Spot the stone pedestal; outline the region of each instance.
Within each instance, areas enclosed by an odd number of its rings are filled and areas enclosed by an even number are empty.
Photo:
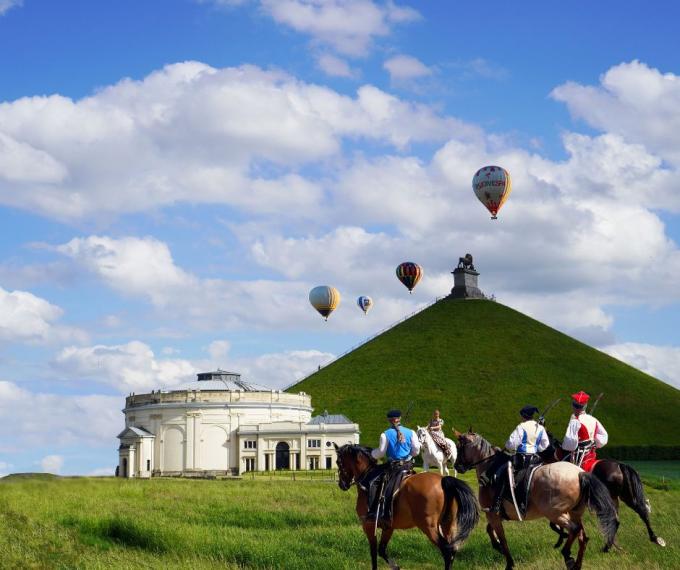
[[[478,278],[479,274],[476,270],[466,269],[460,267],[455,269],[452,273],[454,277],[454,286],[451,292],[451,296],[455,299],[463,299],[467,298],[478,299],[485,299],[484,295],[478,287]]]

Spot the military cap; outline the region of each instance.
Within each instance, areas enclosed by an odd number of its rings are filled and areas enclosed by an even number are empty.
[[[526,418],[530,418],[535,414],[539,412],[538,408],[534,406],[529,405],[525,405],[525,406],[521,408],[520,413],[521,416]]]
[[[580,391],[571,395],[572,401],[572,405],[575,407],[582,408],[589,402],[590,397],[586,392]]]
[[[395,410],[390,410],[387,414],[387,418],[389,419],[396,418],[400,418],[401,416],[401,411],[397,409],[393,409]]]

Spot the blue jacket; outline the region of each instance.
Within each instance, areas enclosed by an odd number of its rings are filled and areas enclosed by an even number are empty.
[[[411,455],[411,443],[414,432],[410,429],[405,427],[400,427],[399,431],[404,435],[404,442],[399,442],[397,438],[397,430],[391,427],[384,432],[388,442],[386,453],[387,457],[392,461],[405,459]]]

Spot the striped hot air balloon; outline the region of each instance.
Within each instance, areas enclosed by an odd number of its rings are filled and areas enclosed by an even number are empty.
[[[423,274],[422,269],[419,265],[413,262],[402,262],[396,269],[396,274],[398,278],[408,289],[410,294],[420,280]]]
[[[360,296],[357,300],[357,304],[362,311],[366,314],[373,306],[373,302],[371,298],[367,296]]]
[[[309,294],[309,300],[311,304],[325,319],[327,321],[330,314],[339,306],[341,297],[337,289],[331,286],[324,286],[326,285],[314,287]]]
[[[492,215],[491,219],[497,219],[497,214],[511,193],[512,187],[511,179],[508,171],[501,167],[497,166],[485,166],[478,170],[473,178],[472,186],[476,196],[489,211]]]

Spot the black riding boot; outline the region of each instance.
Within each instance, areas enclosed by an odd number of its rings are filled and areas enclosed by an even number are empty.
[[[503,497],[505,490],[506,486],[506,482],[504,479],[501,484],[496,487],[496,493],[491,507],[489,511],[496,514],[501,514],[503,501]]]

